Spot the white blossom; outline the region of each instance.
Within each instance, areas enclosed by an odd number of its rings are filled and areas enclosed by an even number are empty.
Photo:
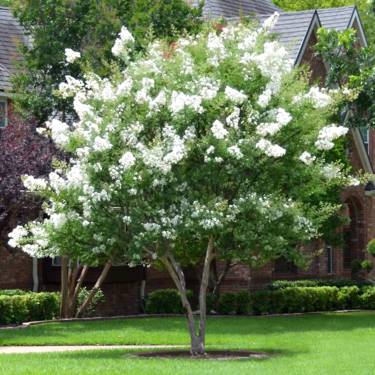
[[[225,90],[225,94],[226,98],[237,104],[241,104],[248,99],[247,98],[247,97],[244,93],[233,88],[228,86],[226,86]]]
[[[36,178],[30,175],[25,175],[27,176],[23,176],[22,180],[23,184],[28,191],[32,192],[36,192],[41,191],[47,189],[48,185],[46,180],[41,178]]]
[[[211,128],[211,131],[216,139],[221,140],[225,138],[227,136],[228,132],[224,127],[223,123],[218,120],[216,120],[213,124]]]
[[[303,163],[307,165],[311,165],[316,159],[317,158],[309,153],[310,152],[305,151],[300,155],[299,160],[303,162]]]
[[[132,152],[128,151],[129,152],[124,153],[122,157],[120,158],[119,162],[120,164],[125,170],[130,168],[134,165],[136,160]]]
[[[256,147],[257,148],[264,152],[267,156],[275,158],[278,158],[284,156],[286,152],[286,150],[280,146],[275,144],[272,144],[269,140],[263,139],[262,139],[257,142]]]
[[[80,52],[75,51],[69,48],[66,48],[65,51],[65,56],[67,63],[73,63],[78,59],[82,56],[81,55]]]
[[[229,147],[228,146],[228,151],[231,155],[237,159],[241,159],[243,156],[243,154],[238,146],[234,145]]]
[[[240,118],[240,108],[236,107],[232,113],[226,118],[226,124],[230,127],[235,128],[233,129],[238,129]]]

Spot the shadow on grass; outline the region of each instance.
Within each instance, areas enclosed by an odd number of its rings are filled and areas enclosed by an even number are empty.
[[[143,350],[129,350],[125,351],[120,349],[116,349],[112,350],[82,351],[77,352],[55,353],[60,359],[87,360],[87,359],[100,361],[105,360],[116,360],[123,359],[128,360],[147,361],[164,360],[195,361],[198,359],[190,358],[185,358],[153,357],[149,358],[137,356],[137,353],[141,353],[146,352]],[[305,352],[299,351],[283,350],[271,350],[268,348],[256,348],[251,350],[253,352],[265,353],[268,357],[252,358],[227,359],[230,361],[267,361],[276,357],[292,357]],[[156,352],[160,351],[165,352],[165,350],[152,350],[152,352]],[[210,361],[222,361],[215,359],[210,359]],[[214,350],[213,348],[208,348],[207,351]],[[241,350],[236,348],[235,352]],[[228,349],[230,352],[232,349]],[[151,352],[151,350],[146,351]]]

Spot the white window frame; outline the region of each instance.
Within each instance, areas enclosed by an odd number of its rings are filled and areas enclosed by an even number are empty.
[[[0,129],[3,129],[7,127],[8,125],[8,102],[7,98],[3,97],[0,97],[0,103],[5,103],[5,108],[4,113],[5,111],[5,117],[4,126],[0,126]]]

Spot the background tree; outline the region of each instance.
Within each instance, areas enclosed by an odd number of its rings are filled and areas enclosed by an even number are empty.
[[[19,110],[27,114],[32,114],[39,123],[43,123],[50,117],[59,115],[64,118],[73,114],[71,102],[65,99],[55,97],[54,92],[67,74],[79,79],[82,75],[81,65],[65,65],[64,60],[64,48],[71,48],[81,52],[86,63],[94,71],[102,76],[109,74],[112,61],[111,44],[121,25],[125,25],[134,33],[137,51],[143,49],[153,37],[164,38],[173,38],[179,33],[196,31],[200,23],[199,16],[200,10],[191,8],[182,0],[103,0],[99,1],[85,0],[36,0],[15,0],[12,4],[16,16],[23,27],[32,40],[32,44],[22,47],[24,59],[20,67],[20,73],[14,79],[15,100]]]
[[[286,49],[277,43],[269,41],[267,32],[277,19],[274,15],[261,27],[243,24],[213,28],[209,26],[195,37],[182,38],[172,44],[156,41],[123,72],[121,62],[109,80],[87,72],[84,82],[70,79],[60,87],[64,96],[73,95],[78,119],[71,127],[57,119],[48,124],[48,130],[57,145],[72,155],[71,165],[62,165],[46,179],[24,178],[27,188],[47,198],[44,208],[48,218],[15,229],[11,234],[11,244],[37,256],[70,252],[83,260],[117,257],[128,264],[145,264],[156,263],[164,266],[175,283],[186,311],[193,355],[203,355],[205,351],[206,319],[206,295],[211,264],[214,259],[225,259],[230,252],[239,261],[258,266],[281,256],[298,263],[304,260],[301,250],[305,243],[320,236],[321,228],[326,219],[337,212],[338,206],[313,197],[323,197],[327,190],[342,183],[359,184],[359,180],[348,177],[339,162],[327,162],[326,152],[334,148],[336,140],[347,133],[347,128],[328,123],[335,120],[336,100],[317,87],[310,88],[299,71],[294,71]],[[189,264],[201,268],[198,325],[187,295],[184,266]],[[123,27],[111,51],[125,63],[134,52],[134,37]],[[343,94],[335,92],[338,101]]]

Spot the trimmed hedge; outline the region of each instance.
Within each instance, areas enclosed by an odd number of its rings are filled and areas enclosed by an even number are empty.
[[[160,289],[162,290],[157,290],[149,294],[146,303],[146,312],[150,314],[180,314],[184,313],[184,309],[181,302],[180,296],[177,290],[173,289]],[[188,299],[191,301],[193,294],[190,290],[187,291]]]
[[[223,293],[217,301],[208,295],[207,304],[207,309],[208,313],[213,312],[226,315],[244,315],[253,314],[258,315],[273,314],[296,313],[353,309],[375,309],[375,287],[366,286],[361,288],[355,285],[353,286],[345,286],[340,288],[336,286],[300,287],[287,287],[274,290],[262,290],[251,293],[245,292],[233,293]],[[172,289],[160,290],[150,293],[146,306],[146,313],[184,313],[178,292]]]
[[[5,289],[1,290],[0,288],[0,296],[3,295],[9,296],[22,295],[29,293],[30,293],[30,291],[26,291],[19,289]]]
[[[0,295],[0,324],[18,324],[26,321],[45,320],[52,319],[58,316],[60,298],[58,293],[31,293],[25,293],[21,295]]]
[[[271,290],[277,290],[292,287],[311,287],[332,286],[339,287],[339,288],[343,287],[356,286],[360,287],[367,286],[371,286],[372,283],[365,281],[357,281],[349,279],[326,280],[320,279],[308,279],[304,280],[295,280],[291,281],[287,280],[277,280],[270,283],[266,286],[266,289]]]

